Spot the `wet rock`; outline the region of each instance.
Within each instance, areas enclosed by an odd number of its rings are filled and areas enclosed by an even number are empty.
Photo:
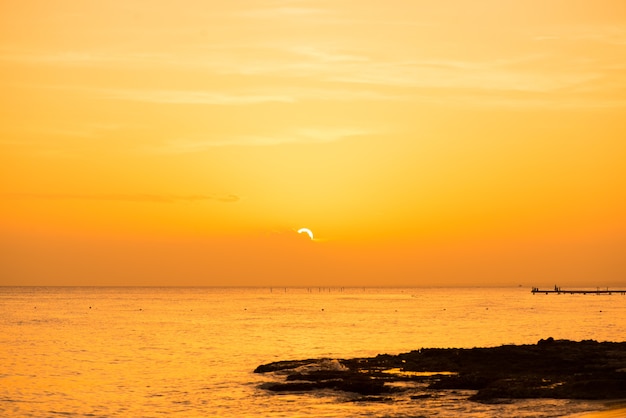
[[[597,342],[592,340],[576,342],[565,340],[556,340],[549,338],[540,340],[536,345],[505,345],[497,347],[464,349],[448,348],[423,349],[397,355],[382,354],[372,358],[361,358],[345,360],[315,359],[277,362],[257,367],[256,373],[286,373],[285,382],[274,383],[264,388],[273,391],[307,391],[325,389],[357,393],[362,395],[373,396],[405,390],[388,383],[412,381],[427,383],[429,390],[435,391],[445,389],[469,389],[477,391],[470,399],[483,402],[493,402],[500,399],[540,398],[585,399],[613,399],[626,398],[626,343]],[[449,372],[439,375],[434,373],[422,375],[416,372]]]
[[[389,397],[375,396],[365,396],[354,399],[351,401],[356,403],[360,402],[389,402],[393,401],[393,398]]]
[[[414,400],[421,399],[427,399],[432,398],[432,395],[430,394],[421,394],[417,395],[414,395],[410,396],[410,399]]]
[[[331,378],[319,374],[311,375],[288,375],[286,383],[278,383],[266,385],[264,388],[274,392],[297,391],[309,391],[321,389],[329,389],[347,392],[351,392],[363,395],[378,395],[394,391],[393,388],[385,386],[383,381],[372,379],[367,376],[359,375],[348,372],[340,372],[342,376],[334,376]]]
[[[310,359],[306,360],[280,361],[271,363],[263,365],[258,366],[254,371],[254,373],[261,373],[274,372],[282,370],[288,370],[297,368],[303,366],[314,364],[320,361],[319,359]]]

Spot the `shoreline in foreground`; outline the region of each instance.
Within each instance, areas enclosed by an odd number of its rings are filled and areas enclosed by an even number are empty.
[[[454,348],[427,348],[395,355],[382,354],[372,358],[339,359],[314,359],[274,362],[257,367],[255,373],[273,373],[279,380],[263,384],[262,388],[272,392],[309,392],[323,389],[342,392],[351,392],[363,396],[365,400],[392,400],[393,393],[413,391],[412,399],[426,398],[441,390],[469,390],[474,391],[469,400],[488,403],[509,399],[540,398],[601,400],[626,399],[626,342],[599,342],[592,340],[575,341],[546,338],[533,345],[503,345],[498,347],[462,349]]]
[[[565,418],[621,418],[626,417],[626,399],[619,399],[621,400],[616,400],[606,403],[603,405],[606,409],[594,411],[577,413],[575,414],[569,415]]]

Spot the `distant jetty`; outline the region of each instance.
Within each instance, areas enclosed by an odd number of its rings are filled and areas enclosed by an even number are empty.
[[[624,295],[626,294],[626,290],[621,290],[611,289],[607,288],[602,290],[599,287],[595,290],[590,289],[576,290],[563,289],[559,286],[555,286],[554,289],[540,289],[534,286],[531,291],[532,294],[540,293],[547,294],[584,294],[582,295],[591,294],[605,294],[610,295],[614,293]]]

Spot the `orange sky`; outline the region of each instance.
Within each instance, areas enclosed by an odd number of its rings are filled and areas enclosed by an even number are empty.
[[[130,1],[9,1],[0,8],[0,285],[213,285],[306,286],[443,285],[626,286],[626,4],[622,1],[402,1],[368,2],[348,0]],[[313,230],[316,241],[296,232],[303,227]]]

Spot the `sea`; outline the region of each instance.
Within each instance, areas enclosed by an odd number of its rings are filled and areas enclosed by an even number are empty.
[[[606,404],[596,401],[554,400],[516,400],[487,404],[468,401],[471,391],[449,389],[417,400],[400,393],[390,400],[367,400],[355,394],[330,391],[275,393],[264,390],[264,384],[278,378],[269,374],[252,373],[259,364],[282,360],[317,358],[337,359],[401,353],[427,347],[487,347],[505,344],[534,344],[545,338],[579,340],[626,341],[626,295],[531,294],[530,288],[349,288],[71,287],[0,287],[0,417],[435,417],[559,417],[606,409]]]

